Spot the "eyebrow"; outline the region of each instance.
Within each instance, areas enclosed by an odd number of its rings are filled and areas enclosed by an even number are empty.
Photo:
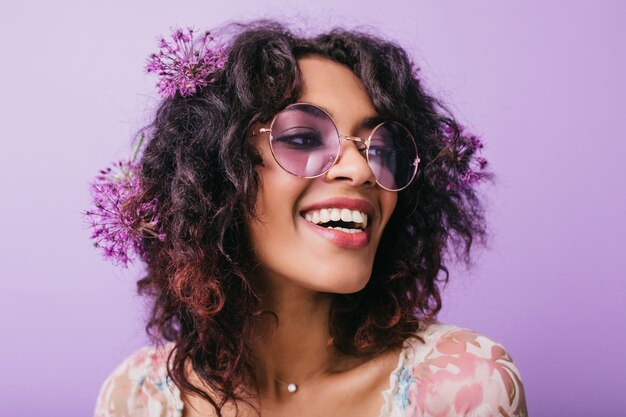
[[[366,129],[372,129],[376,126],[386,120],[382,116],[378,115],[375,115],[377,116],[366,117],[361,120],[360,125]]]
[[[359,122],[359,126],[365,129],[371,129],[381,123],[385,120],[382,116],[378,115],[373,116],[366,116]],[[305,113],[317,117],[326,117],[318,108],[314,107],[306,107]],[[321,106],[315,105],[321,108],[325,111],[334,119],[336,117],[328,110]]]

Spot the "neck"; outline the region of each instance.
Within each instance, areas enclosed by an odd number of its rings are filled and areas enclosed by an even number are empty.
[[[333,349],[329,332],[328,317],[333,294],[313,291],[282,281],[280,285],[268,285],[268,280],[263,281],[267,284],[260,291],[265,310],[275,313],[278,318],[278,324],[272,314],[265,314],[255,329],[257,336],[254,343],[253,352],[257,362],[257,379],[259,393],[262,397],[278,400],[292,396],[287,390],[287,384],[292,383],[306,386],[338,370],[340,358]]]

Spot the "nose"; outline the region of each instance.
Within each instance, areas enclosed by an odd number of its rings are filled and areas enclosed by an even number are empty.
[[[358,186],[365,185],[370,187],[376,184],[375,176],[368,163],[365,155],[366,147],[364,143],[358,138],[347,136],[343,136],[338,159],[325,175],[326,181],[345,181],[349,183],[353,186]]]

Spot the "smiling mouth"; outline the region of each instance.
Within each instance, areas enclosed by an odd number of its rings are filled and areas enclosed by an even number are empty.
[[[362,232],[367,228],[368,222],[368,215],[362,211],[356,210],[352,210],[345,208],[324,208],[322,209],[310,210],[300,214],[307,221],[318,226],[325,228],[339,230],[350,234]]]

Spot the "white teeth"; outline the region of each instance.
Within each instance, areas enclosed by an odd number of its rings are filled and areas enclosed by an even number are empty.
[[[359,227],[352,229],[338,227],[333,227],[336,229],[353,233],[359,232],[366,228],[368,224],[368,218],[367,214],[361,211],[342,208],[323,208],[323,209],[307,211],[304,215],[305,219],[310,222],[316,224],[324,224],[333,221],[353,222]]]
[[[357,229],[350,229],[339,227],[331,227],[332,229],[339,230],[344,232],[353,234],[356,233],[361,232],[361,230]]]
[[[330,221],[330,213],[328,209],[321,209],[320,212],[320,220],[324,223]]]
[[[345,222],[352,222],[352,214],[351,210],[347,209],[342,209],[341,212],[341,220]]]

